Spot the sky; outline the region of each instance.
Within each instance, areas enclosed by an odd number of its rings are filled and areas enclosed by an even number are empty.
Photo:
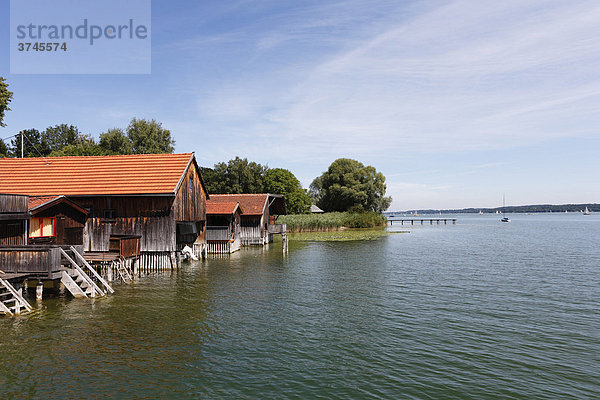
[[[507,205],[581,203],[600,203],[600,137],[600,3],[596,1],[507,0],[503,1],[382,1],[376,0],[310,1],[258,0],[206,1],[190,0],[152,1],[152,74],[106,75],[22,75],[10,73],[9,46],[9,1],[0,0],[0,75],[6,78],[14,95],[0,139],[30,128],[40,129],[66,122],[95,137],[113,127],[125,128],[133,117],[157,119],[176,139],[176,152],[195,152],[200,165],[207,166],[239,156],[273,167],[290,169],[306,187],[338,157],[355,158],[385,174],[388,192],[394,199],[390,210],[499,207],[505,192]]]

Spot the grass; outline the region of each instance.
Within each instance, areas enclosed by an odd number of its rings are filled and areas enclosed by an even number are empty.
[[[353,213],[345,212],[331,212],[320,214],[307,214],[285,215],[279,216],[277,223],[287,224],[287,228],[288,232],[308,232],[331,231],[339,230],[343,228],[366,228],[385,227],[387,222],[385,216],[372,212]]]

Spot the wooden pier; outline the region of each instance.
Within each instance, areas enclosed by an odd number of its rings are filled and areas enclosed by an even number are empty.
[[[400,222],[402,226],[406,222],[407,224],[410,223],[410,225],[415,225],[415,222],[420,222],[420,225],[424,225],[427,221],[432,226],[435,220],[438,225],[443,223],[445,225],[449,223],[456,224],[457,219],[453,218],[402,218],[400,219],[387,219],[391,226],[395,222]]]

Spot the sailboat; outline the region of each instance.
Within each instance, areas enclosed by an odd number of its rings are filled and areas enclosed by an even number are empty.
[[[503,206],[502,210],[503,218],[502,217],[501,222],[507,223],[510,222],[510,218],[506,217],[505,214],[505,194],[503,194]]]
[[[590,210],[589,212],[587,205],[583,214],[584,215],[590,215]]]

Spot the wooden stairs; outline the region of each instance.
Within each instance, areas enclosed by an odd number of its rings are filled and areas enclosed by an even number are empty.
[[[70,250],[74,257],[80,261],[86,269],[87,273],[65,250],[61,249],[62,256],[71,264],[71,267],[65,267],[62,272],[61,281],[70,293],[76,298],[97,297],[102,297],[115,292],[112,288],[97,272],[74,247],[70,246]]]
[[[0,314],[12,316],[32,311],[32,308],[29,304],[9,282],[0,278]]]
[[[133,279],[128,269],[126,268],[124,260],[120,259],[119,260],[115,260],[112,262],[112,266],[117,272],[122,281],[127,284],[131,284],[133,281]]]

